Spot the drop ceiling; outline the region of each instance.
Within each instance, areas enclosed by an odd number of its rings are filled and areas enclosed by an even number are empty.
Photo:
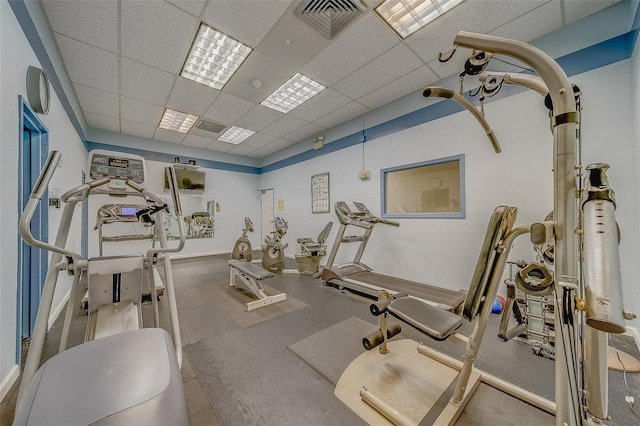
[[[88,127],[105,131],[172,143],[179,155],[180,145],[256,158],[262,158],[296,143],[316,136],[331,128],[405,96],[460,71],[469,52],[458,53],[452,61],[442,64],[437,59],[438,53],[450,51],[455,34],[461,30],[531,41],[619,2],[615,0],[468,0],[405,39],[400,38],[373,10],[380,0],[351,0],[363,11],[330,38],[296,15],[300,0],[41,0],[41,4]],[[178,76],[192,41],[201,21],[252,47],[254,51],[222,90],[217,90]],[[260,102],[298,71],[327,87],[324,91],[286,114],[261,106]],[[218,133],[194,128],[187,134],[158,128],[165,107],[192,114],[220,126],[210,126]],[[232,125],[257,132],[238,145],[217,141],[218,137]],[[259,88],[250,83],[256,79],[263,82]]]

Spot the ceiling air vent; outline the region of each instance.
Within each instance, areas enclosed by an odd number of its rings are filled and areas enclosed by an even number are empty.
[[[202,120],[198,120],[194,126],[193,127],[200,130],[215,133],[219,133],[224,129],[226,128],[226,125],[218,123]]]
[[[297,8],[294,13],[330,40],[363,12],[359,4],[359,0],[304,0]]]

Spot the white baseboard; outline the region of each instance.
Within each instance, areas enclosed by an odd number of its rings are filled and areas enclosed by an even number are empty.
[[[222,250],[224,251],[205,252],[201,252],[189,254],[171,254],[171,259],[177,260],[178,259],[184,259],[200,257],[217,255],[224,254],[230,254],[232,250]]]
[[[20,372],[18,364],[14,364],[7,375],[0,384],[0,401],[4,399],[10,389],[16,381],[19,376]]]

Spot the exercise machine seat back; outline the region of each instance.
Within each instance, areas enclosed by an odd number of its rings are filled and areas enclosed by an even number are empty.
[[[89,259],[88,266],[89,311],[93,312],[103,305],[129,300],[133,301],[136,305],[140,306],[142,295],[142,287],[144,271],[144,261],[142,255],[125,255],[94,258]]]
[[[499,206],[494,211],[489,221],[480,253],[463,308],[463,317],[471,322],[479,314],[485,299],[493,274],[502,272],[496,271],[497,255],[497,250],[501,242],[514,225],[517,209],[513,207]],[[387,307],[390,314],[426,334],[436,340],[444,340],[452,334],[462,325],[462,318],[455,314],[438,308],[411,297],[405,296],[393,300]]]
[[[150,328],[126,332],[92,341],[72,348],[49,359],[37,372],[17,408],[14,425],[156,425],[160,424],[175,425],[188,425],[188,419],[181,372],[171,338],[164,329]]]
[[[496,271],[496,264],[498,259],[497,252],[500,243],[511,230],[515,222],[517,214],[517,208],[506,206],[498,206],[494,211],[488,223],[485,235],[463,308],[463,317],[471,322],[478,315],[486,298],[486,293],[488,289],[488,285],[492,280],[493,274],[498,273],[502,274],[502,271]],[[489,303],[493,303],[492,299]]]

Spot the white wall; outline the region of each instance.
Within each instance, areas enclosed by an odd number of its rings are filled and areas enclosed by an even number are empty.
[[[0,107],[0,185],[2,189],[3,204],[0,220],[0,244],[2,256],[0,256],[0,367],[0,381],[3,385],[0,394],[6,391],[4,385],[12,385],[6,379],[12,375],[16,367],[17,300],[18,294],[17,266],[18,262],[17,250],[18,238],[17,228],[18,220],[18,156],[21,131],[18,127],[19,119],[18,96],[22,95],[26,100],[26,73],[29,65],[40,66],[10,7],[6,1],[0,1],[0,49],[2,53],[2,60],[0,64]],[[63,157],[63,163],[52,180],[51,187],[66,188],[81,183],[81,169],[86,161],[86,151],[62,107],[58,98],[52,89],[50,114],[38,116],[49,131],[50,150],[61,150]],[[61,210],[49,208],[49,240],[54,241]],[[57,289],[53,309],[59,305],[70,286],[70,280],[64,276]],[[79,217],[69,238],[69,246],[74,250],[80,251]]]
[[[631,103],[631,113],[632,133],[631,137],[632,147],[631,154],[633,170],[640,170],[640,49],[636,41],[636,45],[631,60],[631,85],[630,89]],[[636,188],[633,208],[633,212],[640,212],[640,194],[637,188],[640,188],[640,173],[635,172],[629,184]],[[640,301],[640,287],[637,285],[627,285],[625,288],[625,297],[632,300]],[[636,241],[636,245],[634,253],[638,253],[640,243],[638,241],[640,238],[640,226],[638,223],[640,216],[636,215],[635,219],[636,227],[635,233],[630,237]],[[640,319],[636,318],[632,323],[636,330],[636,339],[640,339],[638,332],[640,328]],[[634,311],[637,316],[640,316],[640,307],[637,304]]]
[[[380,214],[380,169],[465,153],[466,173],[466,219],[401,219],[399,228],[378,225],[361,261],[380,272],[453,289],[467,288],[488,219],[495,206],[503,204],[519,207],[517,225],[541,221],[553,208],[553,140],[549,128],[548,114],[539,95],[527,92],[493,102],[485,106],[486,116],[502,146],[503,152],[495,155],[478,122],[466,111],[367,142],[364,148],[365,168],[372,171],[372,179],[359,182],[357,175],[363,164],[363,148],[359,145],[263,175],[262,186],[275,188],[275,199],[285,199],[285,210],[279,213],[289,221],[288,254],[296,253],[295,239],[302,236],[316,235],[329,219],[335,222],[330,241],[332,245],[338,226],[335,214],[312,215],[310,211],[310,176],[330,171],[331,204],[341,200],[361,201],[375,214]],[[602,161],[610,164],[609,179],[617,194],[618,220],[623,235],[620,248],[626,308],[640,313],[640,302],[635,285],[638,224],[634,165],[630,154],[633,144],[631,129],[631,63],[627,60],[571,78],[583,91],[583,165]],[[535,254],[526,237],[520,237],[512,254],[511,259],[535,260]],[[341,263],[352,260],[354,249],[342,245],[336,262]]]

